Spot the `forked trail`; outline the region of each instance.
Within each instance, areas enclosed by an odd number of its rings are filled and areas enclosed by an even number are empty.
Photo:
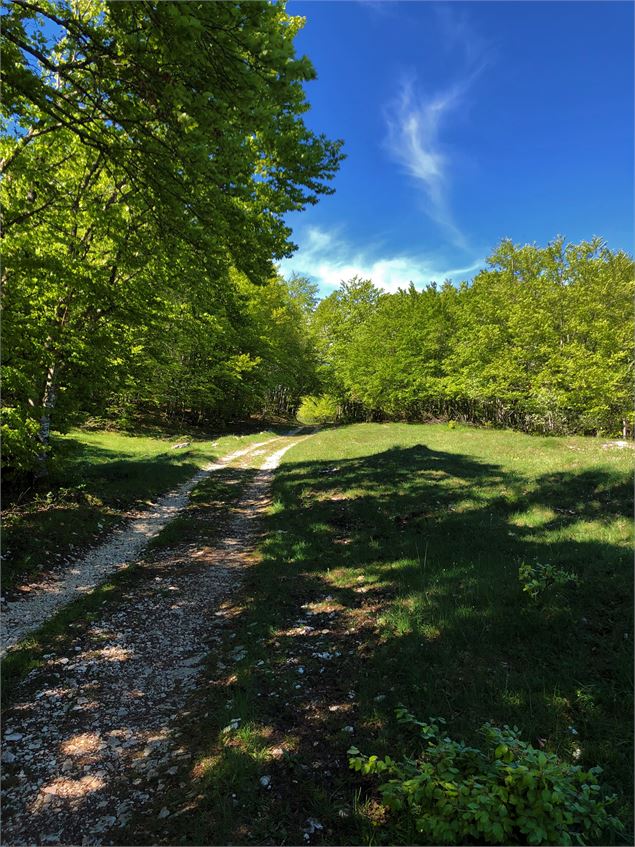
[[[236,507],[223,517],[217,543],[213,548],[180,548],[156,554],[145,577],[135,581],[119,604],[112,604],[63,652],[48,654],[46,664],[30,673],[22,684],[12,707],[5,715],[3,738],[3,844],[118,844],[117,829],[126,824],[132,813],[154,803],[164,787],[177,781],[188,759],[188,746],[180,736],[177,721],[187,697],[200,681],[200,663],[219,638],[218,628],[224,624],[218,605],[239,583],[242,570],[253,560],[258,540],[260,518],[269,501],[270,481],[283,454],[308,435],[280,437],[228,457],[218,470],[231,475],[231,461],[247,467],[254,462],[254,452],[263,463],[246,484]],[[160,809],[159,816],[168,816],[170,809]]]

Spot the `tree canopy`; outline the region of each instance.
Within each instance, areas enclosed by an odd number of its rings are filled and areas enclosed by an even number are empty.
[[[339,401],[343,416],[416,420],[430,418],[457,419],[548,432],[609,432],[632,431],[633,350],[632,345],[633,260],[622,251],[613,252],[598,238],[575,245],[558,238],[543,248],[502,240],[472,284],[430,286],[419,292],[413,286],[394,294],[381,293],[369,280],[350,280],[319,304],[312,324],[327,391]]]
[[[45,454],[50,426],[64,427],[78,415],[143,405],[197,420],[227,418],[279,403],[292,410],[311,381],[311,352],[302,326],[306,304],[298,294],[302,286],[285,286],[277,276],[274,262],[294,250],[285,216],[333,191],[329,184],[342,159],[341,144],[309,130],[302,117],[309,107],[303,86],[316,76],[309,59],[295,54],[294,39],[304,19],[288,15],[283,2],[102,2],[98,0],[16,0],[3,10],[3,122],[1,143],[4,219],[4,457],[9,466],[30,467]]]

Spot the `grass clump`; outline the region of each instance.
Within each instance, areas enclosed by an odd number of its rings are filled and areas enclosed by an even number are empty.
[[[422,723],[403,707],[395,710],[400,723],[417,729],[426,747],[416,755],[397,759],[363,755],[355,746],[348,749],[350,768],[365,775],[391,777],[378,787],[384,803],[394,812],[405,816],[419,834],[434,844],[462,844],[467,840],[492,844],[587,844],[589,839],[597,841],[610,831],[623,830],[623,825],[607,811],[616,796],[602,796],[598,778],[603,769],[596,767],[588,769],[563,761],[555,754],[536,749],[520,739],[517,727],[483,725],[480,731],[483,741],[482,747],[470,746],[445,736],[440,726],[446,722],[438,717]]]

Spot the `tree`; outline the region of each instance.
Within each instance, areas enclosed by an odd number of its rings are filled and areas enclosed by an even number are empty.
[[[374,286],[372,282],[356,276],[349,281],[342,281],[339,288],[319,303],[314,313],[311,326],[320,363],[320,375],[324,390],[341,403],[351,405],[359,401],[350,390],[351,381],[348,372],[349,367],[348,350],[352,334],[372,315],[381,295],[380,290]],[[349,413],[354,413],[354,409],[348,409]]]
[[[544,248],[502,240],[472,284],[429,286],[419,293],[412,285],[405,291],[380,295],[370,281],[352,280],[321,302],[315,313],[314,329],[323,366],[325,392],[336,396],[341,405],[356,404],[357,415],[417,420],[438,416],[544,432],[633,432],[632,397],[633,366],[632,337],[633,260],[622,251],[612,252],[600,238],[572,246],[558,237]]]
[[[333,142],[308,130],[301,116],[308,110],[303,84],[316,76],[309,59],[295,56],[293,41],[304,20],[286,14],[285,4],[242,0],[234,2],[106,2],[95,0],[15,0],[3,16],[4,71],[4,103],[15,128],[15,148],[5,157],[4,168],[10,167],[24,148],[45,133],[66,130],[124,172],[131,187],[145,196],[156,219],[188,241],[231,255],[234,265],[257,281],[271,277],[273,259],[288,255],[293,249],[283,215],[317,201],[318,195],[331,192],[327,184],[339,167],[341,142]]]
[[[28,467],[37,452],[43,460],[54,415],[57,427],[68,425],[74,415],[134,401],[201,417],[224,406],[228,415],[254,408],[259,403],[258,367],[263,355],[273,355],[275,343],[263,350],[235,273],[245,276],[250,285],[266,285],[274,276],[274,260],[293,251],[285,215],[317,201],[340,164],[342,146],[308,130],[301,116],[309,109],[302,84],[316,76],[309,60],[295,55],[293,40],[304,20],[287,15],[283,2],[141,2],[126,4],[87,0],[16,0],[3,12],[4,104],[7,117],[1,139],[5,252],[3,291],[5,346],[5,461]],[[37,430],[41,448],[32,442]]]

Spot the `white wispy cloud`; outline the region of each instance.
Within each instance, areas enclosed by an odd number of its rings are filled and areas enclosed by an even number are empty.
[[[460,100],[461,88],[455,87],[430,99],[417,98],[414,92],[415,84],[411,79],[402,84],[400,95],[387,113],[387,145],[390,155],[401,165],[403,169],[423,187],[426,203],[425,212],[443,228],[453,244],[462,248],[466,247],[466,239],[454,221],[449,202],[448,155],[441,146],[439,135],[440,128],[446,116],[456,107]]]
[[[402,288],[406,288],[411,281],[419,289],[434,281],[441,283],[447,279],[459,282],[472,276],[484,263],[480,258],[472,260],[467,266],[456,268],[443,263],[439,257],[409,254],[377,255],[365,250],[356,249],[337,233],[316,227],[307,230],[301,241],[300,248],[294,255],[280,263],[280,270],[286,277],[294,273],[309,276],[318,283],[323,294],[328,294],[343,281],[347,281],[356,276],[371,279],[375,285],[390,293]]]
[[[467,238],[455,220],[450,201],[451,182],[450,173],[454,162],[450,150],[443,142],[442,133],[452,116],[467,105],[467,95],[476,78],[487,64],[485,43],[473,32],[465,15],[459,15],[445,6],[437,9],[436,3],[433,7],[440,37],[443,43],[456,45],[455,56],[459,55],[462,69],[456,79],[435,94],[425,93],[416,76],[412,74],[402,80],[397,95],[384,111],[387,131],[385,143],[388,153],[423,190],[426,212],[442,229],[452,244],[463,249],[468,249]]]

